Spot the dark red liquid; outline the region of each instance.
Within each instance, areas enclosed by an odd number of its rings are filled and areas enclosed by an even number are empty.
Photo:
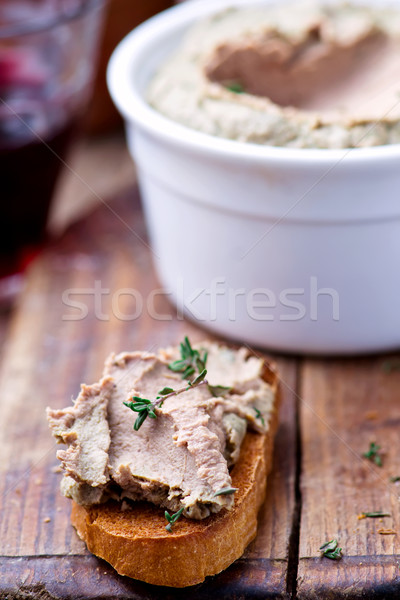
[[[40,141],[34,141],[22,146],[8,149],[0,148],[0,159],[1,213],[2,233],[0,237],[0,277],[16,272],[24,268],[38,248],[45,241],[46,233],[46,225],[55,185],[66,156],[66,152],[76,128],[74,124],[69,124],[52,136],[46,139],[44,143]]]
[[[0,246],[0,287],[6,287],[7,279],[2,279],[23,269],[46,239],[46,227],[52,196],[71,141],[75,135],[90,96],[95,65],[95,52],[99,37],[104,5],[101,0],[0,0],[0,221],[1,225]]]

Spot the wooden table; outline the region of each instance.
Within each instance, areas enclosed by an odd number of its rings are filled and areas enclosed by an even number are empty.
[[[80,383],[97,381],[108,352],[135,348],[148,349],[179,342],[187,333],[193,341],[202,339],[209,334],[192,323],[177,318],[175,309],[160,294],[156,310],[167,318],[155,321],[145,310],[137,317],[133,295],[118,295],[118,289],[134,288],[145,300],[159,284],[154,273],[137,189],[131,181],[127,189],[75,223],[39,257],[26,276],[26,284],[14,310],[1,316],[0,324],[2,344],[0,412],[0,500],[0,598],[121,599],[194,598],[284,598],[313,599],[400,598],[400,536],[399,483],[392,483],[389,477],[400,476],[399,404],[400,360],[393,356],[330,360],[273,355],[280,371],[283,403],[275,448],[274,468],[268,482],[268,498],[261,512],[258,536],[242,557],[226,571],[189,591],[158,588],[119,576],[106,563],[90,555],[69,524],[70,502],[60,495],[54,443],[47,428],[44,412],[45,406],[64,407],[78,393]],[[344,551],[340,562],[320,557],[319,545],[336,537]],[[383,447],[382,468],[361,456],[373,440]],[[382,510],[390,517],[357,519],[357,514]],[[81,309],[71,305],[70,298],[87,306],[87,317],[75,320]],[[98,284],[104,290],[96,301],[91,291]]]

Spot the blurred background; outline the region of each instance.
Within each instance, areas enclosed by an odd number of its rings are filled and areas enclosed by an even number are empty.
[[[135,182],[134,167],[125,146],[121,119],[113,105],[106,87],[106,68],[111,53],[120,40],[137,25],[173,3],[168,0],[148,0],[142,3],[128,0],[3,0],[0,4],[0,173],[2,182],[3,234],[0,244],[0,298],[4,305],[14,298],[21,283],[21,273],[49,240],[60,235],[71,222],[87,213],[104,198]]]
[[[101,43],[98,69],[95,81],[93,99],[89,108],[87,122],[87,130],[88,134],[102,133],[113,129],[122,124],[121,119],[113,105],[106,87],[105,74],[108,61],[113,50],[120,40],[139,24],[159,12],[168,8],[173,4],[172,0],[146,0],[146,2],[137,2],[130,0],[108,0],[104,30]]]
[[[49,230],[55,235],[59,235],[66,226],[74,220],[85,214],[100,202],[97,196],[106,197],[127,187],[135,182],[134,166],[128,152],[124,139],[122,119],[111,100],[106,83],[106,70],[108,61],[116,45],[135,27],[152,16],[174,4],[173,0],[149,0],[141,3],[130,0],[107,0],[104,28],[100,43],[100,49],[92,99],[87,110],[83,135],[71,150],[69,164],[73,171],[78,170],[83,173],[84,182],[67,169],[62,174],[49,219]],[[93,186],[95,193],[90,193],[86,184]]]

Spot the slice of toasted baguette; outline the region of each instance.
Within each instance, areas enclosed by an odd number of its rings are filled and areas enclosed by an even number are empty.
[[[165,530],[166,522],[163,510],[149,503],[134,503],[125,510],[121,510],[121,503],[110,501],[104,504],[84,507],[73,502],[71,520],[79,535],[85,542],[90,552],[110,563],[119,574],[156,585],[176,587],[190,586],[202,582],[206,576],[218,574],[242,555],[247,545],[256,536],[258,512],[265,498],[267,477],[272,465],[273,442],[278,420],[279,389],[276,376],[266,366],[263,376],[275,389],[275,402],[267,434],[248,432],[243,442],[239,460],[231,471],[232,485],[237,488],[234,507],[231,511],[224,510],[200,521],[182,517],[173,527],[172,534]]]

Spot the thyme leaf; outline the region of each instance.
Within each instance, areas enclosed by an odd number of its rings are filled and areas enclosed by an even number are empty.
[[[392,516],[388,513],[386,513],[379,511],[376,511],[372,512],[362,512],[359,516],[358,514],[358,519],[371,518],[375,518],[388,517]]]
[[[245,88],[244,87],[240,82],[234,81],[225,85],[226,89],[232,92],[237,94],[241,94],[245,92]]]
[[[362,454],[362,456],[375,463],[377,466],[382,467],[382,460],[381,453],[379,452],[381,448],[382,447],[374,442],[370,442],[370,446],[368,451]]]
[[[235,493],[237,490],[238,492],[238,488],[229,487],[225,487],[217,491],[217,492],[213,494],[213,498],[214,497],[221,495],[227,495]]]
[[[391,476],[393,477],[389,477],[391,478],[389,479],[391,483],[395,483],[400,481],[400,476]]]
[[[253,407],[253,408],[256,413],[256,418],[260,419],[261,422],[264,427],[265,425],[265,421],[260,410],[255,407]]]
[[[144,412],[140,413],[136,420],[134,424],[134,430],[137,431],[138,431],[144,422],[148,415],[148,413],[143,411]]]
[[[337,548],[333,551],[325,551],[323,554],[323,556],[333,560],[340,560],[342,557],[341,551],[342,553],[342,548],[338,547],[340,548]]]
[[[172,515],[167,511],[165,511],[165,517],[168,522],[168,523],[165,528],[168,532],[172,532],[172,527],[180,517],[181,516],[184,509],[184,506],[177,511],[177,512]]]
[[[218,397],[223,396],[226,392],[230,390],[232,388],[226,387],[228,386],[216,385],[215,386],[208,384],[208,388],[210,392],[213,397]]]
[[[207,371],[206,369],[203,369],[197,377],[191,382],[190,381],[188,382],[190,387],[191,387],[195,386],[204,381]]]
[[[321,551],[323,556],[333,560],[340,560],[342,557],[342,548],[338,547],[338,541],[335,539],[332,540],[321,545],[319,549]]]
[[[163,389],[158,392],[158,393],[160,396],[164,396],[169,394],[173,392],[174,391],[173,388],[168,387],[164,387]]]
[[[334,539],[332,541],[326,542],[320,546],[319,550],[324,551],[330,551],[335,550],[338,544],[338,540]]]

